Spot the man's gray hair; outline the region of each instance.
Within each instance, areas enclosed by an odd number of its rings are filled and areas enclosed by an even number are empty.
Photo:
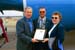
[[[25,11],[28,9],[33,9],[30,7],[25,7],[24,10]]]

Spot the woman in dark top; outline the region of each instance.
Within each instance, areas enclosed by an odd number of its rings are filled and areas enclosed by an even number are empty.
[[[61,22],[61,18],[62,20],[61,14],[58,12],[54,12],[52,15],[52,19],[51,17],[52,23],[49,33],[48,32],[50,39],[49,37],[49,42],[48,42],[50,50],[63,50],[63,46],[64,36],[64,27],[62,23]]]

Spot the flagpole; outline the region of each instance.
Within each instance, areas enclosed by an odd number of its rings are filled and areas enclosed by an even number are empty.
[[[27,5],[27,4],[26,0],[23,0],[23,11],[24,9]]]

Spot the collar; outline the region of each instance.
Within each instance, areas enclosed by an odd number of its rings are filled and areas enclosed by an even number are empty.
[[[28,22],[28,21],[32,21],[32,19],[30,18],[26,18],[24,15],[24,20]]]
[[[41,18],[39,15],[39,19],[42,19],[44,22],[46,20],[46,16],[43,17],[45,18]]]

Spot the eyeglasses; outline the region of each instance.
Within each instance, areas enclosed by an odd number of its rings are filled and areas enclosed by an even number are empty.
[[[40,13],[45,13],[45,11],[40,11]]]
[[[56,17],[52,17],[52,19],[59,19]]]

